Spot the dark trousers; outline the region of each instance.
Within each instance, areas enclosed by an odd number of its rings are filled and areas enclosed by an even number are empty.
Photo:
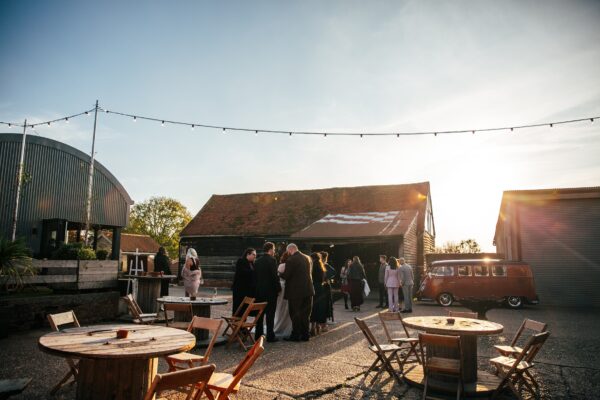
[[[288,299],[289,312],[292,323],[292,330],[291,337],[297,339],[309,339],[309,324],[312,308],[313,296],[307,296],[307,297]]]
[[[379,296],[379,305],[388,307],[388,302],[387,291],[384,284],[379,282],[378,286]]]
[[[161,297],[168,296],[169,294],[169,285],[170,281],[166,279],[161,279],[161,291],[160,293]]]
[[[264,321],[266,315],[267,335],[267,339],[270,340],[275,338],[274,329],[274,320],[276,308],[277,300],[277,296],[269,299],[261,299],[257,298],[255,302],[258,303],[263,302],[267,302],[264,312],[258,320],[255,329],[255,338],[257,341],[264,332]]]

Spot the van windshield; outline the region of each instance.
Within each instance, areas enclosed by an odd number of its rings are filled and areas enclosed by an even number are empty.
[[[431,273],[432,276],[453,276],[454,274],[454,268],[450,266],[437,266],[432,268]]]

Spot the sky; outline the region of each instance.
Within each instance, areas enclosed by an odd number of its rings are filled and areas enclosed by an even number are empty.
[[[0,1],[0,121],[39,122],[91,109],[97,99],[104,109],[171,120],[259,129],[365,132],[427,131],[500,127],[600,116],[600,1],[274,1],[15,1]],[[475,238],[485,251],[494,251],[493,237],[503,190],[600,186],[600,121],[504,132],[410,137],[332,137],[237,133],[144,122],[109,114],[99,114],[95,158],[115,175],[136,203],[157,195],[178,198],[194,216],[213,194],[222,194],[421,182],[430,181],[437,243]],[[93,117],[83,117],[38,128],[28,133],[58,140],[89,153],[91,148]],[[19,132],[14,128],[0,127],[0,132]]]

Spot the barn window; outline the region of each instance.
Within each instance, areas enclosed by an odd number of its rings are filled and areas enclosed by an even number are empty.
[[[471,266],[461,265],[463,266],[458,266],[458,276],[471,276],[470,267]]]

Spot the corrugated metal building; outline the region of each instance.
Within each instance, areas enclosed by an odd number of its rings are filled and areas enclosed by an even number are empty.
[[[541,304],[563,306],[600,307],[600,203],[600,186],[590,188],[573,188],[538,190],[504,191],[494,238],[498,253],[502,253],[510,260],[525,261],[531,265]]]
[[[414,266],[424,265],[424,253],[433,252],[435,232],[429,181],[411,184],[337,188],[310,190],[222,195],[213,195],[181,233],[180,248],[183,256],[187,247],[193,247],[198,251],[204,271],[212,278],[226,278],[231,274],[224,272],[241,254],[246,247],[254,247],[260,250],[265,241],[269,240],[278,244],[278,252],[282,252],[286,243],[296,242],[304,252],[327,250],[330,254],[330,263],[338,269],[347,258],[358,255],[368,267],[377,265],[379,254],[404,257]]]
[[[46,257],[59,244],[75,237],[79,239],[81,230],[84,229],[90,156],[70,146],[51,139],[35,136],[27,136],[23,180],[17,227],[17,236],[24,237],[36,256]],[[118,259],[120,243],[120,229],[127,225],[130,207],[133,203],[129,195],[115,177],[100,163],[95,162],[94,182],[90,223],[94,230],[112,230],[113,244],[112,259]],[[11,237],[16,195],[16,180],[22,141],[22,134],[0,134],[0,234]]]

